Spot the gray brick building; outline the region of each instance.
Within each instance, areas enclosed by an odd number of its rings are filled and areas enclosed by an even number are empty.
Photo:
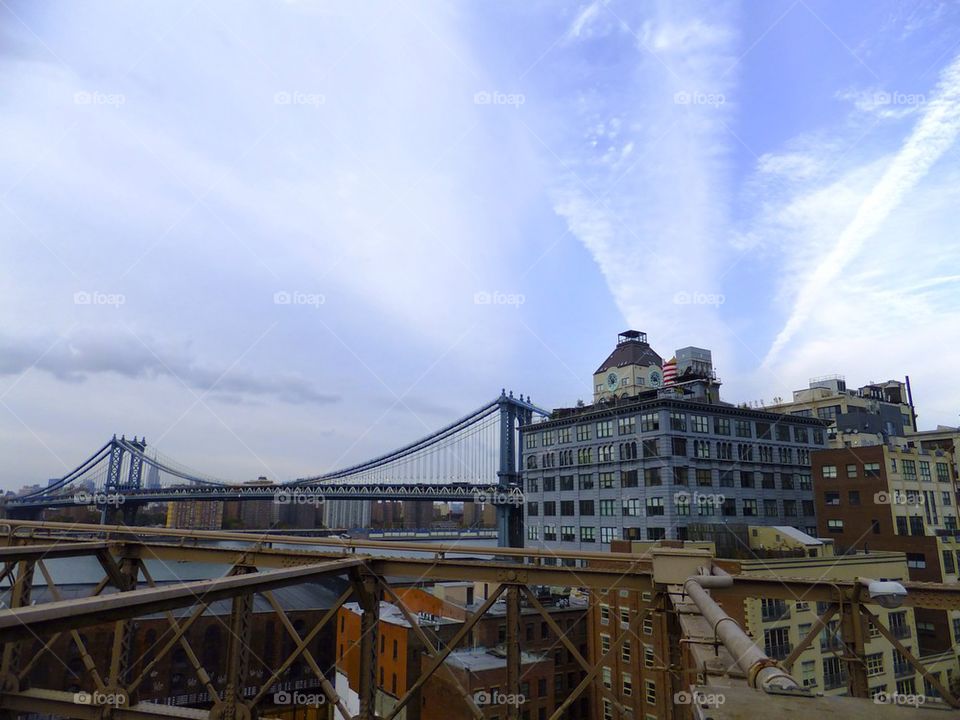
[[[561,550],[603,550],[612,539],[688,539],[687,526],[708,523],[789,525],[815,535],[816,531],[809,453],[825,447],[825,423],[819,419],[766,412],[721,402],[711,367],[681,373],[676,383],[665,387],[637,387],[586,406],[556,410],[549,419],[523,428],[522,462],[525,497],[525,534],[527,546]],[[635,333],[619,343],[617,352],[622,356],[624,342],[637,342]]]

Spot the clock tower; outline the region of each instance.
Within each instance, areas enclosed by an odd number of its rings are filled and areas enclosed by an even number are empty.
[[[649,389],[660,387],[663,382],[663,359],[648,345],[646,334],[635,330],[628,330],[619,334],[617,344],[613,351],[593,374],[594,402],[627,396],[632,396]]]

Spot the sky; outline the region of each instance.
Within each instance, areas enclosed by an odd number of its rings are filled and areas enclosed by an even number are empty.
[[[195,2],[44,2],[0,0],[0,449],[5,490],[62,476],[115,434],[136,435],[184,464],[218,477],[289,479],[352,464],[404,444],[480,407],[506,387],[548,409],[591,399],[591,376],[625,328],[640,329],[664,358],[687,344],[710,348],[726,401],[771,401],[822,375],[844,374],[850,387],[910,375],[922,428],[959,424],[960,383],[951,382],[960,325],[960,143],[960,2],[863,0],[504,2]]]

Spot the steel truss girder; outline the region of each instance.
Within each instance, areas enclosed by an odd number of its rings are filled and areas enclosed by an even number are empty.
[[[340,559],[297,567],[194,582],[178,583],[172,586],[142,589],[110,595],[55,602],[13,610],[0,611],[0,642],[53,633],[59,630],[72,629],[137,617],[141,614],[191,606],[199,602],[208,602],[296,584],[326,575],[343,573],[364,563],[362,559]]]

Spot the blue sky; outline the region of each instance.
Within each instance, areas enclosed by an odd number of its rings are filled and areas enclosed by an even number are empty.
[[[960,316],[957,226],[960,112],[960,5],[946,2],[610,2],[434,3],[275,2],[37,3],[0,0],[0,283],[0,446],[7,488],[63,473],[115,432],[144,435],[168,455],[218,476],[287,478],[329,469],[389,450],[479,406],[507,386],[550,408],[590,398],[590,375],[625,327],[643,329],[662,356],[688,344],[712,348],[728,401],[769,399],[804,386],[809,377],[841,372],[853,386],[910,374],[923,427],[956,423],[960,391],[951,378]]]

